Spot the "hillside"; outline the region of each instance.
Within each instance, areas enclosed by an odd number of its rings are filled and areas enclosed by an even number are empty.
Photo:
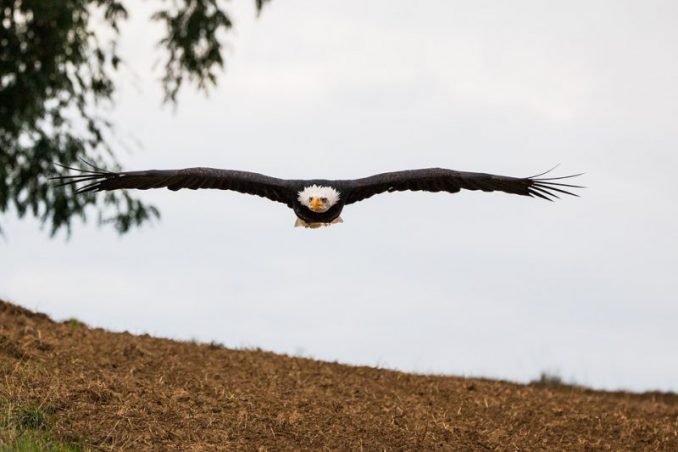
[[[46,317],[0,300],[0,444],[17,446],[23,437],[39,437],[45,441],[87,448],[144,450],[155,449],[201,450],[218,448],[260,450],[339,448],[359,450],[468,449],[541,449],[678,450],[678,395],[609,393],[558,385],[522,385],[488,380],[416,375],[365,367],[357,367],[284,356],[261,351],[227,349],[217,345],[202,345],[92,329],[76,321],[57,323]]]

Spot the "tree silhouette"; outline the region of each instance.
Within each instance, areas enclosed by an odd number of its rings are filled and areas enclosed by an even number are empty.
[[[121,234],[160,214],[156,208],[143,203],[126,193],[108,193],[97,199],[93,194],[75,195],[73,187],[58,187],[44,182],[46,177],[55,173],[55,163],[70,167],[83,167],[82,160],[111,168],[119,168],[111,142],[112,125],[100,108],[113,102],[116,88],[112,75],[122,67],[117,47],[121,23],[127,19],[132,1],[110,0],[0,0],[0,214],[14,208],[20,217],[31,214],[49,226],[51,236],[62,228],[70,232],[74,218],[85,219],[88,206],[95,206],[99,224],[111,223]],[[217,73],[223,65],[223,44],[219,37],[232,28],[232,22],[224,6],[225,0],[157,0],[159,9],[149,19],[163,24],[165,33],[157,48],[164,63],[164,72],[161,81],[167,103],[175,103],[180,90],[187,82],[204,91],[217,84]],[[257,14],[268,0],[255,0]],[[106,28],[92,26],[102,18]]]

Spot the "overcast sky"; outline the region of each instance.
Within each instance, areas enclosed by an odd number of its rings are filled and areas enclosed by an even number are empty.
[[[582,196],[553,203],[505,194],[465,192],[458,194],[399,193],[379,196],[344,209],[343,224],[317,230],[294,229],[294,213],[281,204],[226,191],[138,192],[139,197],[160,207],[162,220],[121,237],[92,223],[77,226],[69,242],[63,235],[51,240],[35,221],[2,217],[6,237],[0,241],[0,297],[60,319],[75,317],[93,326],[183,339],[214,340],[231,347],[253,347],[322,359],[420,372],[480,376],[528,382],[545,370],[593,388],[678,391],[678,177],[678,3],[671,1],[428,1],[272,1],[256,20],[252,1],[229,2],[235,22],[225,74],[209,98],[187,89],[176,111],[162,107],[154,47],[159,35],[148,23],[148,2],[135,6],[120,49],[129,67],[120,77],[120,96],[112,115],[118,129],[120,159],[126,170],[207,166],[248,170],[289,178],[351,178],[392,170],[436,166],[525,177],[559,164],[558,175],[584,171]]]

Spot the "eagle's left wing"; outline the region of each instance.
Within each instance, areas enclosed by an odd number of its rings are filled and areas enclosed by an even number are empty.
[[[415,191],[443,192],[455,193],[463,189],[488,191],[499,191],[521,195],[541,198],[552,201],[559,193],[578,196],[564,188],[584,188],[579,186],[555,182],[564,179],[579,176],[580,174],[560,177],[546,178],[540,178],[547,173],[542,173],[532,177],[520,178],[482,173],[466,172],[438,168],[411,170],[385,173],[350,181],[343,181],[347,187],[347,193],[344,198],[348,205],[368,198],[379,193],[410,190]]]

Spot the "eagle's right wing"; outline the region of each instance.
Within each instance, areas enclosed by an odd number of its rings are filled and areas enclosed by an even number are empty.
[[[295,192],[284,179],[280,179],[256,173],[240,171],[200,167],[174,170],[158,170],[114,172],[96,168],[89,170],[66,168],[81,172],[76,175],[62,175],[50,178],[59,181],[63,186],[84,183],[76,192],[105,191],[121,189],[140,189],[167,188],[174,191],[185,188],[190,189],[213,189],[230,190],[262,197],[291,206],[296,196]]]

